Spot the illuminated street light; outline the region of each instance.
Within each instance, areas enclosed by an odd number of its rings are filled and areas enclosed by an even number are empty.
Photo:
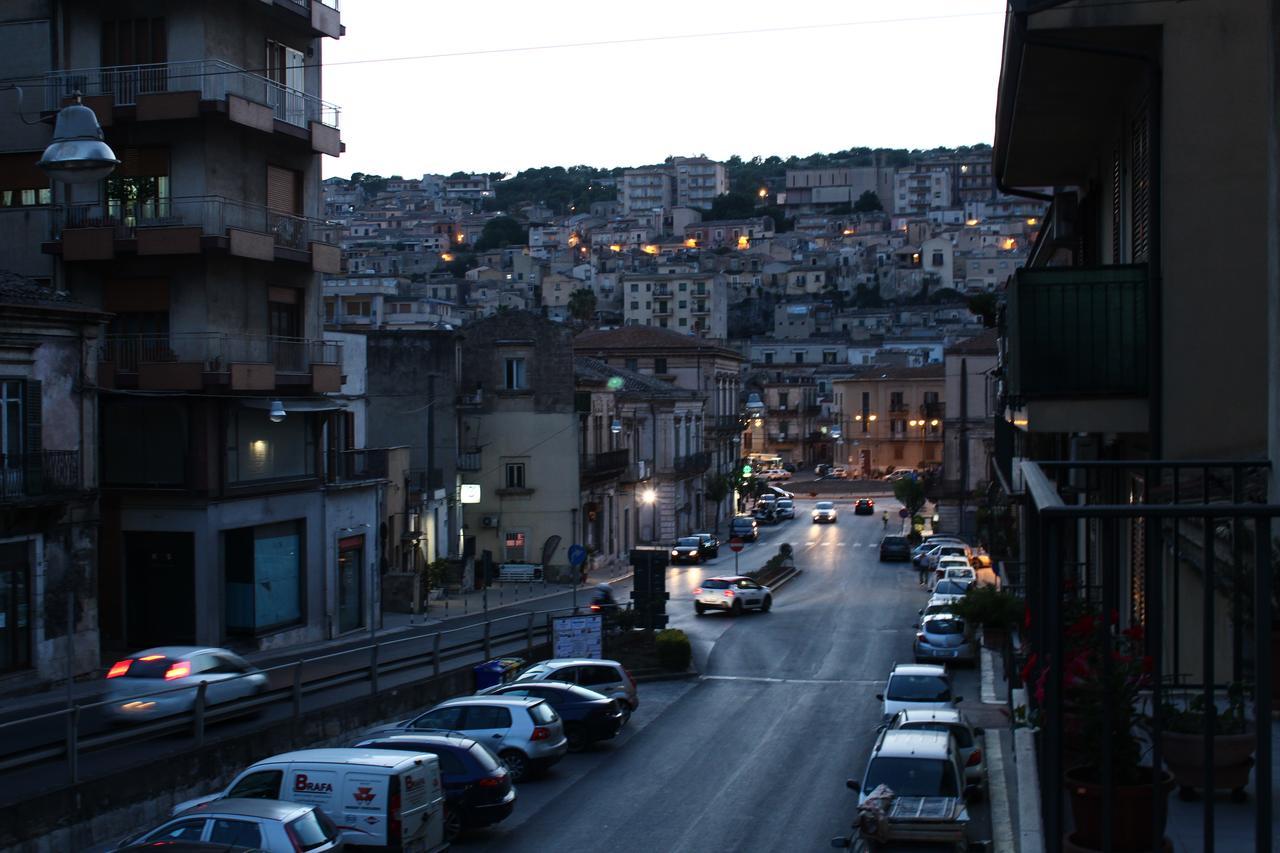
[[[656,501],[657,496],[655,490],[651,488],[647,488],[642,491],[640,496],[643,503],[652,504]]]

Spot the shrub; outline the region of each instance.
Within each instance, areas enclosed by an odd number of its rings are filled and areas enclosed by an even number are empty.
[[[963,598],[956,602],[953,609],[955,613],[971,623],[981,624],[990,628],[1008,629],[1019,623],[1024,613],[1024,601],[1010,593],[999,590],[994,586],[982,584],[972,584]]]
[[[683,671],[688,669],[692,658],[692,651],[690,642],[687,636],[683,631],[676,629],[665,629],[657,634],[655,638],[655,648],[660,665],[669,670],[676,671]]]

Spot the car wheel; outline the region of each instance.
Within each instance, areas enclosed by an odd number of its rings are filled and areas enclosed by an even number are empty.
[[[769,612],[771,608],[772,602],[771,596],[766,596],[763,601],[760,607],[760,611],[763,613]]]
[[[565,727],[565,733],[568,743],[568,751],[574,753],[583,751],[590,743],[585,731],[580,724],[572,724]]]
[[[743,610],[743,606],[740,600],[735,600],[731,607],[731,611],[732,615],[736,617],[741,615]]]
[[[445,806],[443,812],[443,833],[445,842],[452,842],[461,834],[463,827],[461,815],[458,810]]]
[[[703,604],[699,603],[695,603],[695,613],[697,616],[701,616],[705,614],[705,608]]]
[[[499,753],[499,757],[507,769],[513,783],[519,783],[523,781],[529,776],[530,766],[527,757],[522,753],[516,750],[507,750]]]

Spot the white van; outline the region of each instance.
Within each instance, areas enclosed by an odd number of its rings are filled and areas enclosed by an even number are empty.
[[[437,755],[362,748],[334,748],[293,751],[259,761],[237,775],[225,791],[179,804],[172,810],[174,814],[202,803],[229,797],[274,799],[317,805],[341,829],[346,845],[386,847],[406,853],[425,853],[445,849],[443,830],[443,792]]]

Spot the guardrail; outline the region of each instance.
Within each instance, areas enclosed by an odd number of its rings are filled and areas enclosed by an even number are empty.
[[[510,652],[522,649],[530,657],[536,641],[550,640],[553,615],[574,612],[565,608],[512,614],[465,626],[390,640],[376,640],[371,644],[287,662],[219,682],[220,686],[251,675],[266,674],[270,682],[283,682],[251,697],[210,706],[206,698],[206,682],[82,704],[0,724],[0,743],[22,739],[21,727],[47,720],[61,720],[66,731],[62,742],[38,745],[0,758],[0,772],[65,759],[68,785],[81,782],[80,761],[82,754],[118,745],[140,743],[187,730],[195,747],[203,745],[208,723],[283,704],[291,707],[290,720],[301,718],[303,698],[309,694],[350,683],[368,680],[370,697],[379,694],[379,678],[405,670],[429,665],[431,678],[440,677],[445,664],[479,653],[487,660],[498,650]],[[81,735],[81,719],[85,712],[130,701],[193,693],[191,709],[123,730]],[[313,670],[342,658],[355,659],[335,672],[307,674]],[[481,636],[449,644],[449,636],[476,629],[482,627]]]

